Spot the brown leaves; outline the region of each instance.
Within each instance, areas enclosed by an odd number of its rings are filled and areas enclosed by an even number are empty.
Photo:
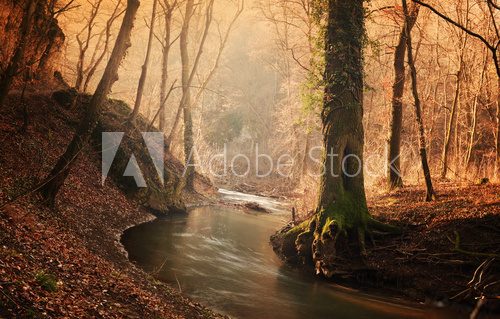
[[[0,317],[75,318],[201,318],[206,311],[190,306],[188,301],[166,286],[151,283],[146,274],[129,263],[122,251],[118,239],[122,231],[129,226],[153,218],[133,202],[128,200],[118,187],[108,181],[102,188],[99,156],[88,148],[82,158],[78,160],[64,187],[55,212],[38,203],[37,198],[24,198],[0,210]],[[64,119],[67,114],[44,97],[33,97],[30,101],[33,105],[32,126],[26,135],[5,136],[5,131],[0,131],[0,139],[3,143],[0,155],[0,202],[7,200],[8,190],[14,189],[19,176],[31,178],[35,175],[43,176],[67,145],[74,129]],[[0,116],[0,127],[16,127],[16,120],[10,116]],[[57,289],[48,289],[54,284]],[[33,148],[26,145],[39,145]]]

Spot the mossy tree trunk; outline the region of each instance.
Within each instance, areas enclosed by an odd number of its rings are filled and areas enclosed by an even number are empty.
[[[364,32],[364,19],[363,0],[329,0],[329,14],[325,42],[325,71],[324,75],[325,89],[322,117],[325,153],[324,160],[325,171],[322,175],[318,203],[315,216],[295,227],[283,230],[272,238],[273,246],[281,256],[292,260],[296,257],[303,262],[313,262],[317,272],[329,277],[342,268],[351,267],[365,252],[365,236],[367,231],[373,227],[388,231],[397,231],[394,227],[387,226],[373,220],[368,211],[364,187],[364,178],[362,164],[363,157],[364,135],[362,120],[363,116],[363,62],[362,51]]]
[[[363,0],[330,0],[326,40],[325,92],[322,118],[325,154],[324,164],[326,169],[321,179],[312,251],[317,270],[328,275],[330,265],[334,264],[335,252],[335,242],[342,231],[352,230],[359,231],[359,239],[363,240],[364,233],[369,215],[366,202],[363,173],[361,163],[363,156],[364,133],[362,121],[363,113],[363,78],[362,39],[364,35]]]
[[[86,111],[85,115],[80,124],[71,142],[64,153],[59,159],[46,179],[44,185],[40,190],[41,194],[50,205],[54,204],[56,196],[64,183],[69,173],[72,166],[84,147],[89,142],[92,133],[97,125],[101,106],[107,98],[113,84],[118,78],[118,69],[124,57],[127,50],[130,46],[130,37],[136,15],[140,2],[137,0],[128,0],[126,12],[123,21],[107,66]]]

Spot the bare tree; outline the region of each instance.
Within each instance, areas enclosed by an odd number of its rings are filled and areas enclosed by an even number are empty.
[[[436,196],[433,188],[430,170],[428,163],[426,146],[425,131],[417,85],[417,74],[414,62],[412,47],[411,33],[410,31],[408,22],[411,17],[408,11],[406,0],[402,0],[403,8],[406,21],[407,21],[405,30],[406,36],[407,56],[410,69],[412,88],[416,118],[418,126],[419,142],[419,150],[423,172],[424,174],[426,186],[426,201],[432,201]]]
[[[84,117],[81,121],[79,126],[71,142],[64,153],[59,159],[46,179],[43,186],[40,190],[43,196],[49,204],[54,205],[56,196],[64,183],[76,159],[90,139],[91,135],[97,124],[101,106],[107,98],[114,82],[118,80],[118,69],[130,45],[130,37],[136,14],[140,4],[139,0],[127,0],[127,8],[112,52],[102,77],[90,101]]]
[[[191,108],[191,97],[190,88],[197,70],[199,60],[202,54],[205,40],[206,40],[213,17],[212,18],[213,10],[213,0],[209,0],[206,10],[205,18],[205,26],[196,55],[195,62],[190,71],[189,60],[189,55],[188,51],[187,40],[189,33],[189,24],[191,19],[194,14],[194,4],[190,11],[190,16],[187,17],[189,0],[186,2],[186,10],[184,15],[184,19],[180,35],[181,58],[182,66],[182,77],[185,81],[182,81],[182,96],[174,120],[171,130],[166,140],[167,147],[170,147],[175,136],[182,112],[185,113],[186,106],[189,105],[187,112],[190,118]],[[187,121],[192,123],[192,119]]]
[[[487,50],[484,55],[482,71],[481,72],[479,81],[477,89],[473,100],[472,113],[472,122],[470,135],[470,139],[468,144],[465,162],[465,166],[466,170],[469,167],[475,142],[477,128],[478,120],[478,110],[479,98],[483,86],[485,74],[487,70],[488,63],[487,62]]]
[[[401,137],[401,133],[403,122],[403,105],[402,101],[405,84],[405,71],[406,35],[406,28],[411,31],[416,22],[419,9],[419,5],[413,5],[409,18],[405,19],[394,54],[394,68],[395,76],[392,91],[392,104],[391,113],[390,132],[388,146],[388,184],[390,189],[402,187],[403,183],[401,173],[400,155]]]
[[[171,41],[171,36],[172,20],[173,12],[177,5],[177,0],[175,0],[171,4],[169,0],[163,0],[159,2],[164,16],[164,32],[163,39],[159,39],[162,47],[162,69],[161,76],[160,93],[159,116],[159,127],[162,132],[165,130],[166,122],[166,113],[165,104],[167,100],[167,94],[168,68],[170,49],[174,42],[177,38]]]
[[[451,107],[449,120],[446,127],[445,132],[442,154],[441,160],[442,164],[441,169],[441,178],[445,180],[448,169],[449,152],[451,141],[453,134],[458,134],[455,128],[457,123],[458,111],[458,107],[460,102],[461,84],[462,86],[464,63],[464,58],[465,50],[467,42],[467,37],[465,31],[460,39],[460,43],[459,62],[458,70],[456,74],[456,82],[453,102]]]
[[[84,71],[84,76],[85,78],[83,86],[83,92],[87,92],[89,86],[97,70],[101,64],[105,57],[109,52],[109,47],[111,43],[112,32],[113,26],[115,22],[126,10],[121,10],[122,4],[122,0],[118,0],[115,6],[111,15],[106,22],[106,26],[104,28],[100,33],[97,41],[91,58],[87,66]]]
[[[500,79],[500,63],[498,55],[498,51],[500,44],[500,31],[498,26],[496,20],[495,14],[493,13],[493,9],[498,10],[498,6],[491,1],[487,0],[487,4],[490,12],[490,17],[496,33],[496,38],[492,41],[488,41],[485,37],[478,33],[473,31],[467,26],[465,26],[459,22],[455,21],[439,11],[435,8],[427,3],[419,0],[410,0],[427,8],[441,18],[448,22],[457,27],[469,35],[479,40],[485,45],[492,55],[497,75]]]
[[[244,2],[243,0],[240,2],[238,2],[238,6],[236,11],[228,26],[226,31],[223,33],[221,29],[219,23],[217,26],[219,38],[219,44],[217,54],[213,65],[206,76],[202,82],[196,95],[194,105],[197,104],[201,95],[205,90],[219,67],[221,58],[232,30],[236,22],[243,11],[244,7]]]
[[[138,84],[134,106],[133,110],[130,116],[129,121],[133,122],[137,116],[139,112],[141,104],[143,93],[148,71],[151,51],[154,37],[154,29],[156,17],[156,11],[158,0],[154,0],[153,3],[152,11],[149,28],[149,33],[147,46],[145,60],[142,66],[140,78]]]
[[[190,87],[194,77],[202,53],[205,40],[206,40],[213,16],[213,6],[214,0],[209,0],[206,11],[205,23],[205,27],[196,57],[194,61],[192,69],[190,70],[188,51],[188,43],[187,41],[189,29],[189,22],[188,15],[191,15],[193,11],[193,4],[189,4],[190,0],[188,0],[186,9],[185,18],[180,37],[180,41],[182,68],[182,94],[181,103],[183,112],[184,124],[184,143],[185,165],[184,179],[185,183],[185,187],[189,190],[193,189],[194,175],[194,156],[193,149],[194,145],[193,136],[193,127],[191,107],[191,98]]]
[[[85,20],[87,21],[85,25],[76,36],[76,38],[79,48],[79,52],[77,64],[76,69],[76,76],[75,87],[79,92],[82,88],[85,74],[85,62],[87,50],[88,50],[92,39],[96,36],[94,33],[94,29],[96,25],[96,19],[99,13],[103,0],[96,0],[93,2],[88,2],[91,6],[91,10],[87,19]]]

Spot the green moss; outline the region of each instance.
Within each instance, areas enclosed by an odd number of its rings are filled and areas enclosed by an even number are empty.
[[[322,226],[323,224],[322,233],[326,232],[334,222],[340,230],[345,230],[361,226],[366,228],[367,223],[370,216],[364,200],[360,200],[353,194],[345,191],[342,196],[326,208],[321,210],[318,217]]]
[[[46,273],[45,271],[40,271],[35,275],[35,279],[38,284],[45,290],[50,292],[54,292],[57,291],[57,279],[54,275]]]

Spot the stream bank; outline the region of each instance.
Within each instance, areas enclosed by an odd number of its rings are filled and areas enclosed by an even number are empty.
[[[57,106],[49,95],[27,95],[27,101],[30,105],[30,125],[26,133],[19,133],[18,129],[22,123],[21,109],[16,96],[10,96],[6,106],[0,113],[0,138],[2,150],[0,154],[0,202],[2,206],[0,210],[0,318],[217,318],[221,316],[182,295],[173,288],[157,280],[129,262],[118,239],[122,232],[129,227],[154,219],[153,215],[136,201],[129,199],[119,187],[110,179],[101,187],[100,154],[88,147],[77,161],[58,198],[56,209],[50,209],[41,204],[35,193],[23,197],[8,205],[3,204],[37,184],[57,159],[71,139],[71,134],[60,134],[73,131],[71,113]],[[190,202],[203,200],[197,196],[185,194],[185,200]]]

